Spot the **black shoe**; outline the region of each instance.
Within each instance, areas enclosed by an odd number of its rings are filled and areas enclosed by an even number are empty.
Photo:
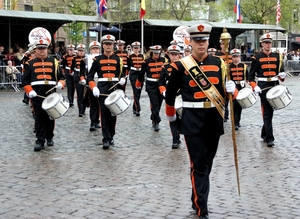
[[[98,124],[96,124],[95,127],[96,128],[100,129],[102,127]]]
[[[137,112],[135,113],[138,118],[140,116],[140,112]]]
[[[109,142],[104,142],[103,145],[103,149],[109,149]]]
[[[34,148],[34,151],[40,151],[44,149],[44,147],[45,149],[44,144],[39,143],[38,142]]]
[[[91,125],[90,127],[90,131],[96,131],[96,129],[95,125]]]
[[[136,114],[138,112],[134,110],[133,109],[133,114]]]
[[[47,146],[51,147],[52,145],[53,147],[54,143],[52,139],[48,140],[47,141]]]
[[[79,117],[83,117],[83,114],[79,114]]]
[[[238,125],[235,125],[235,130],[238,130],[239,129]]]
[[[268,147],[273,147],[274,146],[274,142],[273,141],[269,141],[267,144]]]
[[[225,117],[224,122],[227,122],[228,120],[228,118],[226,118]]]
[[[179,147],[179,143],[177,142],[174,143],[173,141],[172,148],[173,149],[178,149]]]
[[[154,131],[158,132],[160,130],[159,125],[157,122],[154,127]]]
[[[22,102],[28,105],[29,103],[29,101],[25,99],[23,99]]]
[[[70,102],[69,107],[73,107],[74,105],[75,104],[71,103]]]
[[[263,137],[263,142],[267,142],[267,141],[266,137]]]
[[[238,123],[237,126],[240,127],[241,127],[240,123]]]
[[[114,140],[113,139],[109,141],[109,145],[114,145]]]

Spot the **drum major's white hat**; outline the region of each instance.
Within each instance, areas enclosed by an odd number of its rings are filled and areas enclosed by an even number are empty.
[[[212,27],[211,25],[204,23],[200,24],[199,24],[191,26],[187,28],[187,32],[190,34],[190,38],[196,40],[208,40],[209,38]]]
[[[46,40],[41,39],[39,40],[38,40],[34,42],[34,46],[37,48],[47,48],[49,46],[49,42]]]

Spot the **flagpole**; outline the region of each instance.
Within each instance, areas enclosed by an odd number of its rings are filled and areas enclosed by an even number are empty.
[[[143,16],[141,19],[141,53],[144,54],[144,27]]]

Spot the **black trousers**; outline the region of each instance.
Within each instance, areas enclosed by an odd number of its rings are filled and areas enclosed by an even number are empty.
[[[70,103],[71,104],[73,104],[75,90],[74,79],[73,81],[73,76],[70,75],[69,70],[66,70],[65,76],[66,78],[67,92],[67,96]]]
[[[161,119],[160,115],[159,115],[163,99],[163,97],[160,93],[158,89],[158,88],[156,89],[147,89],[147,91],[150,101],[151,114],[150,119],[153,121],[151,122],[156,124],[160,123]]]
[[[142,85],[141,89],[137,89],[135,86],[135,82],[137,82],[132,80],[130,81],[133,92],[133,101],[134,99],[133,106],[133,111],[140,112],[141,110],[140,103],[140,99],[143,86]]]
[[[268,90],[264,90],[260,95],[261,102],[261,106],[263,118],[263,126],[261,132],[261,138],[266,139],[267,142],[276,140],[275,139],[273,133],[273,129],[272,122],[274,110],[273,109],[266,98],[266,94]]]
[[[180,137],[180,121],[179,116],[176,112],[176,120],[172,122],[169,122],[169,124],[172,136],[173,142],[174,143],[179,143]]]
[[[88,88],[87,91],[86,91],[89,98],[90,104],[90,120],[91,126],[94,125],[95,125],[99,124],[100,120],[99,122],[99,112],[100,108],[98,98],[94,96],[92,90]]]
[[[36,138],[37,138],[36,143],[44,144],[47,139],[49,140],[53,138],[54,137],[54,133],[55,120],[48,115],[46,111],[42,109],[42,103],[44,99],[40,97],[36,97],[31,99],[33,108],[33,111],[35,124]]]
[[[110,112],[109,108],[106,107],[104,103],[107,97],[100,96],[98,99],[99,99],[100,107],[101,125],[103,139],[101,140],[104,142],[108,142],[113,139],[113,138],[115,134],[115,129],[117,117]]]
[[[235,125],[239,125],[240,123],[241,118],[242,108],[238,102],[237,100],[233,100],[234,117],[234,119]]]
[[[80,84],[79,85],[79,81],[76,81],[74,82],[77,95],[77,103],[79,111],[79,114],[84,114],[85,112],[86,107],[85,106],[83,100],[84,102],[84,90],[85,86]]]
[[[209,177],[212,168],[213,162],[218,146],[220,135],[213,135],[213,133],[204,133],[198,136],[185,136],[184,135],[189,155],[191,167],[191,174],[190,172],[192,187],[192,194],[191,198],[192,202],[196,208],[198,216],[203,216],[208,214],[207,204],[210,186]]]

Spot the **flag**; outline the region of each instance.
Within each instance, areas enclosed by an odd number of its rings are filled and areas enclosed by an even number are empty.
[[[281,13],[280,0],[277,1],[276,14],[276,24],[278,25],[281,19]]]
[[[145,0],[140,0],[140,19],[141,19],[145,16],[146,12],[146,9]]]
[[[235,2],[234,9],[234,13],[236,13],[236,20],[238,23],[242,23],[242,19],[240,7],[240,0],[236,0]]]
[[[107,1],[105,0],[96,0],[97,8],[97,13],[100,17],[101,16],[107,11]]]

